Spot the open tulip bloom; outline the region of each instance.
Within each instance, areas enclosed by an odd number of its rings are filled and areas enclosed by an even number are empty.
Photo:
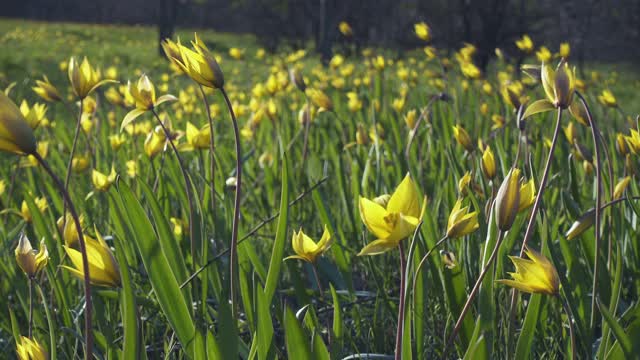
[[[422,208],[420,207],[419,196],[409,174],[408,173],[390,197],[384,206],[378,202],[362,197],[359,200],[359,204],[361,217],[368,230],[378,238],[365,246],[357,256],[368,255],[375,255],[383,253],[397,247],[401,240],[409,236],[414,232],[420,221],[426,202],[426,196],[423,201]]]
[[[293,249],[296,254],[286,258],[283,260],[294,259],[298,259],[306,261],[314,264],[318,256],[319,256],[330,248],[332,244],[332,238],[326,225],[325,225],[323,234],[320,240],[316,243],[300,229],[296,234],[295,231],[292,240],[292,245]]]
[[[509,273],[513,279],[511,280],[507,279],[497,280],[497,282],[510,286],[524,292],[531,293],[542,293],[550,295],[558,295],[559,291],[559,279],[557,271],[551,262],[541,254],[534,250],[527,248],[525,251],[529,259],[517,257],[509,257],[515,266],[516,273]]]

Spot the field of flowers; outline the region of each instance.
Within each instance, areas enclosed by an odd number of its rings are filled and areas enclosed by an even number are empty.
[[[496,49],[496,58],[485,72],[475,65],[473,43],[452,51],[433,47],[429,26],[420,22],[407,37],[418,37],[425,46],[402,54],[385,49],[356,48],[348,23],[339,24],[343,38],[330,62],[324,65],[312,50],[283,48],[274,54],[261,48],[253,37],[186,30],[163,42],[160,57],[154,28],[41,23],[0,19],[0,285],[0,357],[27,359],[585,359],[634,359],[640,355],[640,202],[640,153],[638,71],[620,64],[592,64],[576,70],[568,42],[552,48],[523,35],[509,49]]]

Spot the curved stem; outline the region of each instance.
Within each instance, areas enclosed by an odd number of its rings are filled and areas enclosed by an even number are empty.
[[[397,331],[396,337],[395,360],[401,360],[402,356],[402,347],[404,324],[404,319],[405,311],[404,313],[405,297],[405,285],[406,261],[405,259],[404,248],[401,241],[398,245],[400,257],[400,280],[399,301],[398,308]]]
[[[230,298],[234,319],[236,315],[235,282],[235,273],[237,258],[238,227],[240,212],[241,186],[242,182],[242,159],[240,139],[240,135],[237,120],[230,100],[224,88],[220,88],[222,94],[224,98],[232,119],[234,133],[236,157],[236,181],[234,205],[234,213],[232,229],[232,236],[230,246]]]
[[[428,114],[434,101],[438,99],[438,95],[435,95],[430,98],[428,102],[414,126],[411,130],[405,151],[405,156],[409,161],[410,149],[418,129],[424,119]]]
[[[68,188],[72,168],[72,164],[77,145],[78,140],[81,127],[81,120],[82,116],[83,106],[84,99],[80,99],[80,109],[78,115],[72,146],[70,151],[70,155],[67,166],[64,185],[66,190]]]
[[[414,273],[414,281],[412,286],[412,290],[415,295],[415,291],[416,281],[418,277],[420,271],[422,267],[426,262],[426,261],[434,250],[436,249],[448,239],[450,239],[446,235],[436,243],[423,257],[417,267]]]
[[[472,303],[479,290],[483,280],[489,270],[495,259],[498,253],[501,244],[504,238],[504,233],[500,229],[498,233],[498,238],[489,259],[480,274],[464,306],[460,315],[448,340],[443,352],[443,358],[446,358],[447,351],[455,339],[462,325],[464,319],[471,306]]]
[[[558,107],[557,114],[557,118],[554,132],[551,145],[545,166],[540,184],[530,216],[525,233],[520,253],[520,257],[523,256],[527,244],[533,233],[533,229],[536,217],[545,189],[555,148],[557,143],[559,132],[561,127],[562,109]],[[512,292],[510,308],[510,319],[511,323],[515,322],[515,308],[518,294],[514,288]]]
[[[562,304],[564,310],[567,315],[569,323],[569,329],[571,345],[571,360],[575,360],[577,351],[576,346],[576,341],[574,328],[573,321],[573,316],[572,312],[565,299],[558,294],[558,299]]]
[[[185,188],[189,205],[189,228],[191,255],[194,265],[197,263],[196,258],[196,241],[194,231],[194,222],[193,218],[194,214],[193,198],[192,194],[191,181],[181,157],[171,137],[170,133],[161,120],[155,109],[151,109],[151,110],[164,132],[166,138],[173,150],[178,161],[185,183]]]
[[[602,186],[601,167],[602,162],[600,158],[598,131],[597,126],[593,120],[590,110],[583,96],[578,92],[576,92],[587,114],[587,117],[589,122],[594,143],[597,167],[596,165],[596,175],[597,179],[596,192],[595,225],[595,237],[594,260],[594,270],[592,288],[590,326],[593,327],[595,318],[597,290],[597,282],[599,270],[599,261],[600,237],[600,223],[601,201],[601,190]],[[609,179],[612,184],[614,179]]]
[[[210,142],[209,146],[210,154],[210,178],[209,182],[210,190],[210,202],[212,218],[215,218],[215,206],[216,202],[215,197],[215,163],[214,148],[215,150],[214,141],[214,135],[213,118],[212,120],[210,109],[203,86],[201,85],[199,86],[203,100],[206,110],[208,120],[210,136]],[[213,232],[212,230],[212,238],[213,236]],[[215,221],[212,222],[215,224]]]
[[[78,236],[78,240],[82,259],[83,269],[84,290],[85,300],[85,343],[86,347],[85,356],[86,360],[92,359],[93,338],[92,329],[92,308],[91,293],[90,270],[89,264],[83,232],[79,218],[74,205],[69,194],[61,180],[57,177],[48,164],[39,153],[35,152],[30,155],[33,155],[52,179],[62,194],[67,205],[69,212],[73,218]]]

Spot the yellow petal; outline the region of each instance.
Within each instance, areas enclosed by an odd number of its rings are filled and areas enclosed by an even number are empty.
[[[411,178],[410,174],[407,174],[391,196],[387,205],[387,212],[394,213],[400,213],[407,216],[420,217],[420,208],[419,197],[414,183]]]
[[[378,239],[366,245],[358,254],[358,256],[369,255],[375,255],[383,253],[390,250],[394,248],[398,245],[396,242],[391,242],[387,240],[383,239]]]
[[[382,206],[370,200],[363,197],[360,197],[359,203],[360,213],[362,220],[370,231],[379,238],[383,239],[388,237],[391,231],[385,219],[387,212]]]

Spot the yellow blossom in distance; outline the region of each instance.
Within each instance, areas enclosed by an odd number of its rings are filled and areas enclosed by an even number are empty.
[[[41,344],[38,343],[35,339],[31,339],[24,336],[20,336],[20,340],[16,347],[16,352],[19,360],[46,360],[50,357]]]
[[[452,238],[462,237],[473,232],[479,228],[478,217],[478,211],[469,212],[470,208],[469,206],[462,207],[462,200],[460,197],[456,202],[448,218],[447,233],[447,237]]]
[[[39,271],[43,269],[48,264],[49,255],[43,238],[40,244],[40,250],[38,251],[32,248],[30,241],[23,232],[20,236],[18,244],[15,250],[15,254],[16,260],[20,268],[31,278],[35,277]]]

